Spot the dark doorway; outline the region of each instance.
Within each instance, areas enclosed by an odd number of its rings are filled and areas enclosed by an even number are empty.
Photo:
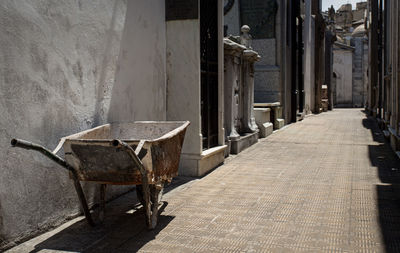
[[[291,60],[291,102],[291,122],[297,122],[297,112],[303,112],[304,100],[303,63],[303,36],[302,32],[303,28],[303,20],[301,16],[301,0],[295,0],[290,2],[289,8],[290,18],[290,33],[289,40],[290,38]]]
[[[304,109],[305,94],[304,89],[304,70],[303,66],[304,54],[303,31],[303,27],[304,21],[299,12],[298,11],[298,15],[297,20],[298,20],[297,27],[297,63],[298,61],[297,75],[299,94],[299,113],[303,113]]]
[[[203,144],[203,150],[218,146],[218,1],[212,0],[200,0],[200,37],[201,43],[200,47],[201,53],[201,113]]]

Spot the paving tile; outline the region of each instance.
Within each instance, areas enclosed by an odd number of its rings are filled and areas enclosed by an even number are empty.
[[[367,117],[358,109],[336,110],[311,117],[278,131],[244,151],[201,179],[191,180],[166,194],[164,198],[168,205],[160,218],[160,223],[155,231],[147,231],[143,225],[142,212],[133,210],[131,214],[120,215],[117,210],[110,212],[115,215],[105,226],[94,231],[81,223],[74,223],[40,237],[14,248],[12,252],[22,252],[34,249],[40,252],[73,251],[77,249],[86,252],[296,252],[400,252],[400,163],[381,135],[374,134],[379,131],[375,122]],[[135,201],[132,193],[116,201],[125,210],[129,210],[122,203]]]

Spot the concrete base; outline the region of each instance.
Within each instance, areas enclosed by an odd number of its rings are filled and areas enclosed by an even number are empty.
[[[257,124],[259,131],[259,138],[264,138],[268,136],[273,133],[273,124],[271,122],[267,122],[263,124]]]
[[[321,101],[322,105],[322,108],[323,112],[327,112],[328,111],[329,103],[328,99],[322,99],[322,103]]]
[[[231,146],[231,142],[228,138],[226,141],[225,139],[225,143],[227,147],[224,152],[225,156],[225,158],[229,156],[230,154]]]
[[[390,140],[390,135],[391,135],[389,131],[387,130],[383,130],[384,137],[388,140]]]
[[[200,155],[196,154],[182,154],[180,164],[179,171],[179,175],[188,176],[202,176],[224,162],[225,156],[225,149],[227,148],[227,144],[222,146],[218,146],[204,151]]]
[[[390,127],[388,129],[390,133],[390,144],[392,148],[395,152],[400,150],[400,137],[398,134],[397,136],[396,130]]]
[[[285,123],[284,119],[281,119],[279,118],[275,120],[274,123],[274,129],[278,129],[282,128],[285,124]]]
[[[297,113],[297,121],[300,121],[304,119],[306,114],[304,111],[300,113]]]
[[[239,137],[238,139],[232,140],[231,141],[231,154],[237,154],[254,144],[257,143],[258,139],[259,132],[258,131],[254,133],[249,133]]]
[[[257,126],[260,131],[259,134],[259,138],[263,138],[268,136],[268,135],[272,134],[273,130],[273,124],[269,121],[271,121],[270,115],[271,109],[269,108],[254,108],[254,113]]]
[[[254,107],[257,108],[269,108],[271,109],[271,113],[270,117],[272,122],[273,122],[275,131],[277,129],[278,129],[282,128],[285,124],[284,119],[282,119],[282,109],[280,105],[280,102],[277,102],[273,103],[254,103]]]

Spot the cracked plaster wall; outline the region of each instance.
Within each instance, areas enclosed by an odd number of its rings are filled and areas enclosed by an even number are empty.
[[[136,3],[123,0],[80,0],[64,1],[46,0],[40,1],[20,0],[16,1],[5,0],[0,2],[0,197],[0,249],[11,242],[25,238],[57,224],[79,212],[79,203],[72,183],[65,170],[41,155],[27,150],[10,148],[10,139],[16,137],[36,142],[52,149],[57,145],[59,138],[111,121],[130,121],[140,119],[165,119],[165,38],[164,5],[155,0]],[[84,187],[91,204],[98,196],[98,187],[86,183]],[[111,187],[109,196],[120,194],[126,191],[127,187]],[[139,13],[142,21],[135,23]],[[139,102],[148,102],[139,108]],[[132,101],[134,97],[140,97],[139,101]],[[159,94],[154,99],[153,92]],[[148,90],[140,93],[143,88]]]

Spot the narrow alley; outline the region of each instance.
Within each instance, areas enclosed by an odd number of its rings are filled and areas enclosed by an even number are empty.
[[[167,206],[161,215],[157,230],[148,232],[143,223],[141,210],[131,210],[136,197],[132,192],[108,204],[107,214],[104,225],[91,228],[80,218],[71,221],[53,231],[44,234],[18,246],[8,252],[53,252],[66,251],[77,252],[207,252],[290,252],[294,251],[313,252],[400,252],[400,210],[399,201],[400,164],[374,120],[368,118],[361,109],[336,109],[326,113],[307,117],[302,121],[288,126],[278,131],[234,157],[201,179],[187,178],[178,178],[178,184],[172,184],[175,189],[168,188],[163,200]]]

